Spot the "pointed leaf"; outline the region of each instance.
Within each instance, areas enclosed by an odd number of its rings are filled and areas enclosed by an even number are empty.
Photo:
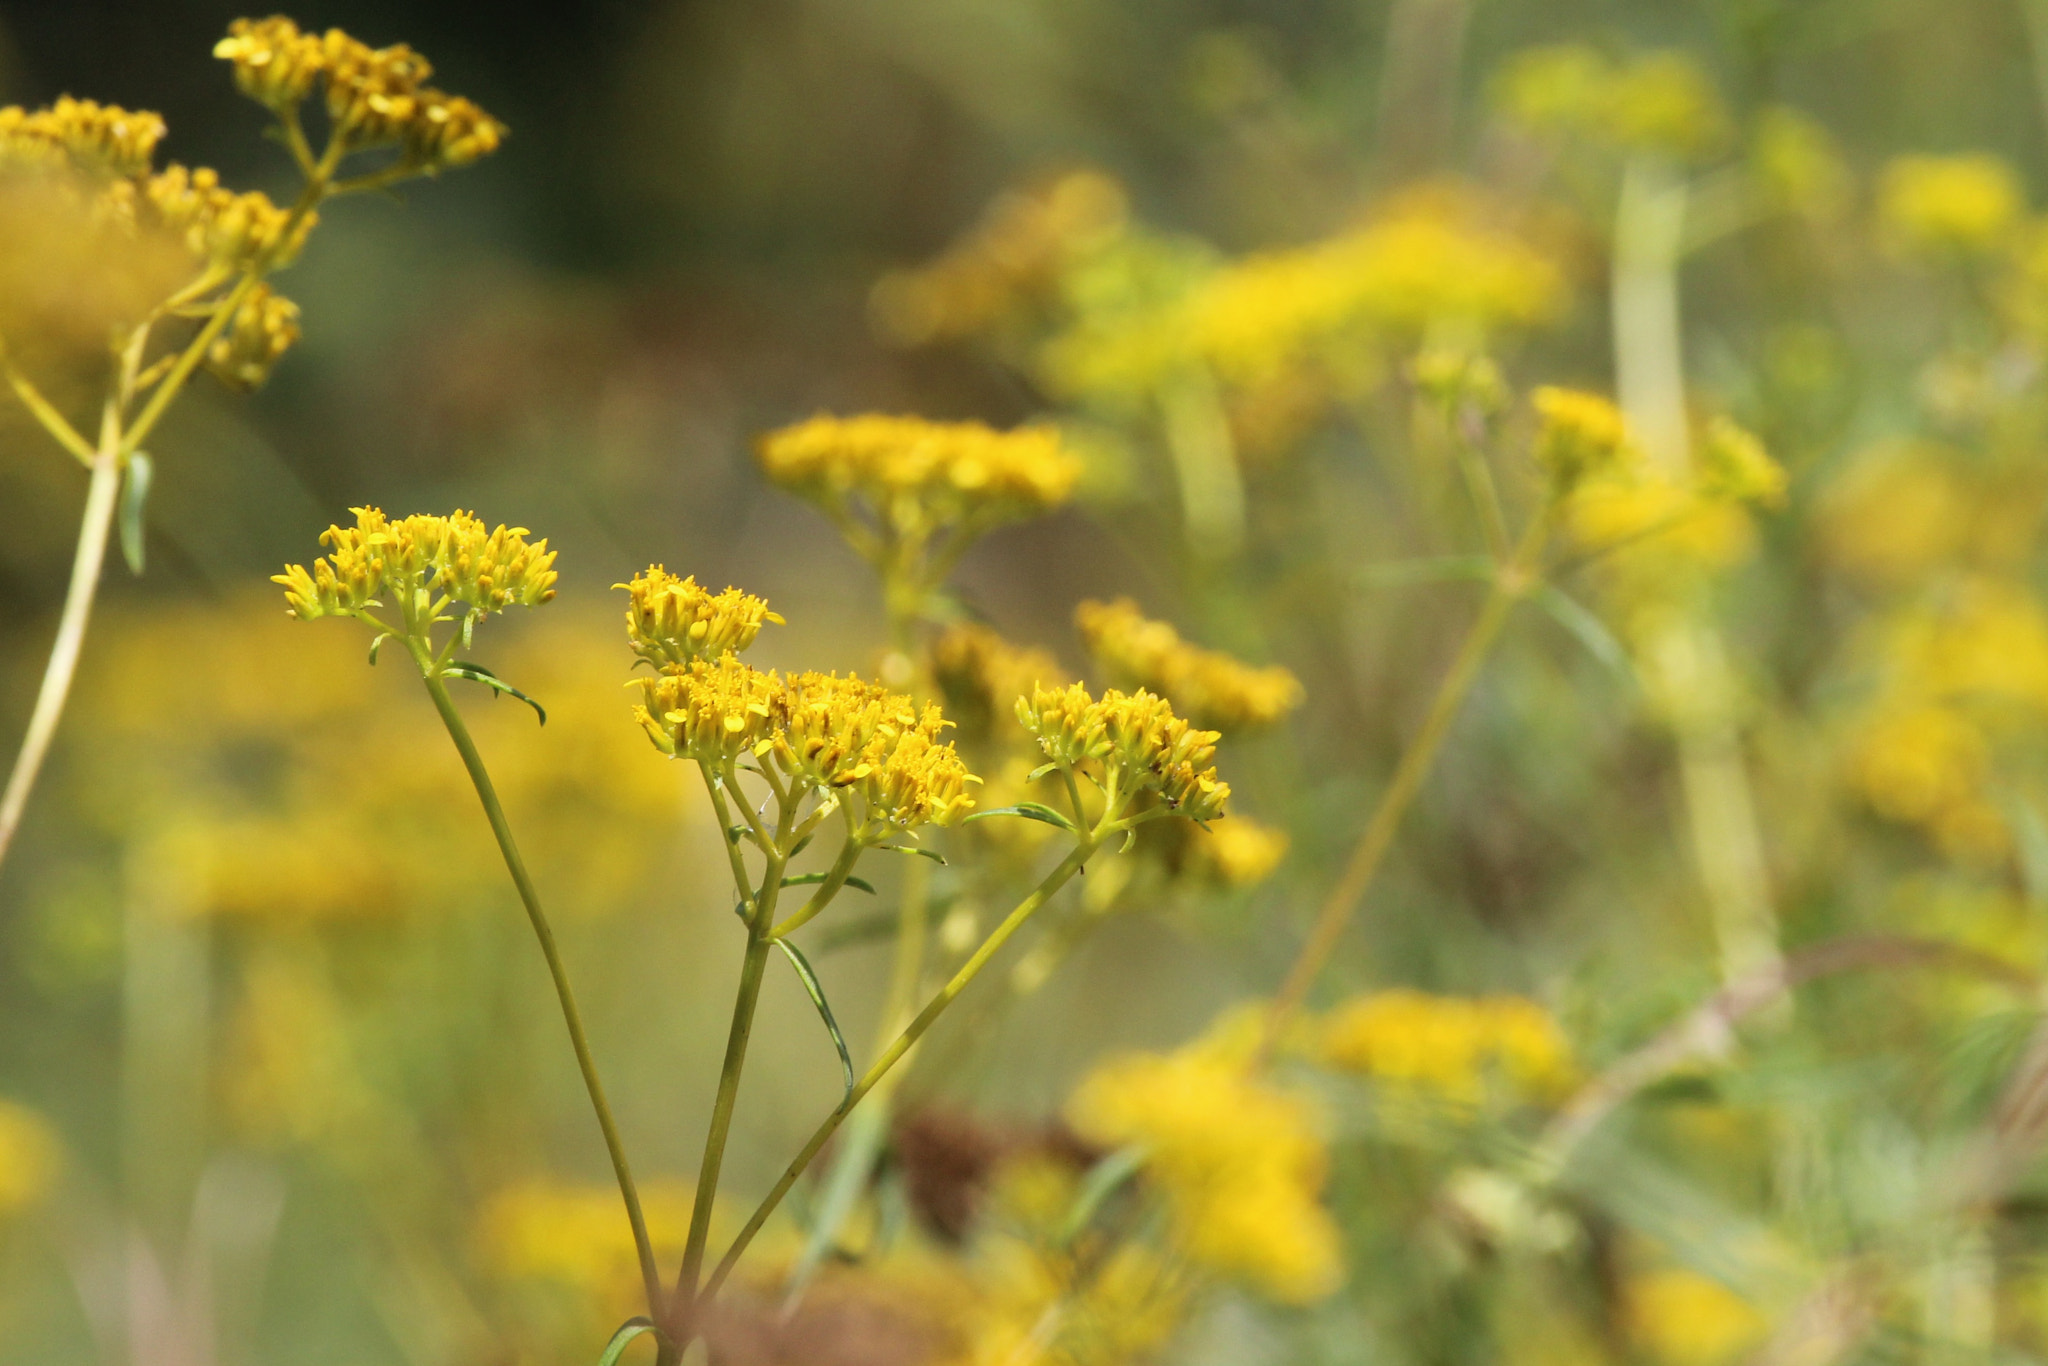
[[[368,662],[373,667],[377,664],[380,650],[384,641],[390,638],[391,632],[379,633],[373,640],[369,650]]]
[[[1071,833],[1079,833],[1069,818],[1050,807],[1038,802],[1022,802],[1011,806],[975,812],[967,817],[968,821],[1007,815],[1025,818],[1056,826]]]
[[[637,1316],[626,1321],[614,1334],[599,1359],[598,1366],[617,1366],[626,1348],[632,1341],[645,1334],[654,1334],[659,1342],[664,1336],[656,1325],[644,1316]]]
[[[1631,667],[1626,649],[1592,611],[1547,582],[1537,587],[1532,594],[1532,600],[1542,608],[1600,662],[1624,678],[1631,676]]]
[[[815,832],[804,836],[790,851],[787,858],[792,860],[806,849],[812,842],[815,836]],[[784,885],[790,885],[786,881]]]
[[[119,537],[124,558],[132,574],[139,576],[143,573],[145,552],[145,517],[147,500],[153,478],[153,462],[147,454],[138,451],[130,455],[119,510]]]
[[[841,1062],[845,1092],[849,1096],[855,1087],[855,1076],[849,1050],[815,973],[801,952],[786,937],[773,940],[791,963],[827,1029]]]
[[[1058,768],[1058,764],[1050,762],[1039,766],[1027,775],[1026,782],[1029,783],[1037,781]]]
[[[1085,1230],[1102,1203],[1120,1187],[1142,1170],[1149,1154],[1143,1147],[1131,1146],[1116,1151],[1096,1162],[1086,1175],[1056,1235],[1057,1245],[1068,1246]]]
[[[815,885],[825,883],[830,875],[824,872],[815,872],[790,876],[783,879],[781,886]],[[849,875],[843,881],[843,885],[872,894],[876,892],[872,884],[861,878]]]
[[[446,673],[480,683],[491,689],[495,693],[509,694],[536,710],[541,725],[546,725],[546,711],[536,700],[500,678],[483,666],[463,661],[453,661],[444,668]]]
[[[887,852],[897,852],[919,856],[930,860],[942,866],[947,866],[947,860],[937,851],[920,847],[910,846],[878,845],[874,848]]]

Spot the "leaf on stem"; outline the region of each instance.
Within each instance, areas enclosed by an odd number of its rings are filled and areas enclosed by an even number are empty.
[[[145,517],[147,500],[153,478],[153,460],[145,453],[138,451],[129,456],[119,511],[119,538],[124,558],[132,574],[138,576],[143,573],[145,552]]]
[[[785,887],[822,884],[829,879],[829,872],[814,872],[785,877],[780,884]],[[874,895],[875,889],[871,883],[861,878],[849,875],[843,879],[843,884]]]
[[[1551,584],[1545,583],[1536,587],[1531,594],[1532,600],[1546,612],[1600,662],[1625,679],[1632,675],[1627,650],[1599,618],[1589,609]]]
[[[546,725],[546,713],[543,707],[534,699],[481,665],[462,661],[451,661],[443,670],[448,674],[481,683],[496,693],[508,694],[527,704],[536,711],[541,725]],[[465,617],[465,623],[471,618]]]
[[[368,662],[373,668],[377,664],[381,646],[385,640],[389,639],[392,633],[383,631],[373,638],[369,649]]]
[[[897,852],[919,856],[930,860],[942,866],[947,866],[947,860],[935,850],[913,846],[875,845],[876,849],[887,852]]]
[[[1026,801],[1010,806],[975,812],[965,818],[970,821],[1005,815],[1025,818],[1056,826],[1071,833],[1079,833],[1077,828],[1069,818],[1045,804]]]
[[[824,994],[821,983],[802,953],[787,938],[778,938],[773,941],[782,951],[797,973],[806,991],[827,1029],[841,1062],[845,1094],[851,1096],[855,1086],[855,1075],[848,1047]]]
[[[598,1366],[616,1366],[628,1345],[643,1334],[653,1334],[659,1342],[665,1336],[651,1320],[643,1316],[636,1316],[629,1319],[617,1330],[608,1343],[599,1359]]]
[[[1116,1151],[1096,1162],[1086,1175],[1056,1235],[1056,1244],[1061,1247],[1070,1246],[1085,1230],[1104,1201],[1142,1169],[1148,1155],[1143,1147],[1131,1146]]]

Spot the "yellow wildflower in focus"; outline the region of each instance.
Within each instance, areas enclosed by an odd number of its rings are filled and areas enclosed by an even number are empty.
[[[1193,859],[1201,869],[1225,886],[1239,888],[1256,885],[1271,876],[1287,853],[1291,842],[1286,832],[1239,816],[1196,838],[1192,850]]]
[[[781,679],[774,671],[762,672],[726,654],[714,662],[701,660],[655,677],[634,680],[644,697],[632,714],[660,750],[668,755],[719,766],[772,740],[775,713],[782,701]]]
[[[782,616],[769,610],[764,600],[731,587],[715,595],[697,584],[693,576],[679,579],[657,564],[627,583],[612,585],[631,594],[626,618],[629,640],[637,657],[657,669],[746,651],[765,623],[784,624]]]
[[[1566,491],[1590,475],[1602,473],[1640,459],[1624,417],[1612,401],[1593,393],[1544,385],[1532,391],[1531,402],[1539,422],[1532,453],[1536,462],[1549,476],[1554,489]]]
[[[244,94],[278,113],[294,107],[307,98],[326,66],[326,44],[316,35],[301,32],[293,21],[282,15],[258,20],[243,18],[231,23],[228,36],[215,44],[214,57],[233,63],[236,86]]]
[[[1187,644],[1170,624],[1146,618],[1132,600],[1124,598],[1112,602],[1084,601],[1076,608],[1075,620],[1090,653],[1119,684],[1149,689],[1167,697],[1194,719],[1234,729],[1273,725],[1298,707],[1304,699],[1300,683],[1290,671],[1280,666],[1253,668],[1225,654]]]
[[[470,616],[486,616],[512,606],[536,606],[552,599],[557,575],[551,568],[556,557],[544,540],[528,543],[526,528],[487,527],[472,514],[459,510],[445,517],[421,514],[393,522],[375,507],[360,507],[355,528],[332,526],[319,538],[332,550],[315,561],[311,572],[296,564],[271,580],[285,587],[290,614],[307,621],[326,616],[355,615],[388,593],[409,617],[424,614],[425,598],[437,593],[466,608]]]
[[[21,1213],[41,1201],[52,1188],[61,1165],[62,1148],[54,1129],[40,1113],[22,1104],[0,1099],[0,1219]]]
[[[1221,817],[1231,789],[1217,777],[1212,763],[1218,732],[1197,729],[1175,715],[1166,700],[1142,690],[1132,695],[1109,689],[1097,700],[1080,684],[1059,688],[1037,687],[1015,704],[1019,721],[1038,741],[1048,759],[1061,767],[1089,773],[1106,790],[1126,799],[1149,792],[1166,808],[1201,823]]]
[[[1636,1275],[1625,1286],[1626,1321],[1630,1337],[1650,1359],[1671,1366],[1716,1366],[1761,1340],[1770,1324],[1756,1308],[1717,1281],[1688,1270],[1669,1268]]]
[[[2025,201],[2016,175],[2004,160],[1982,153],[1947,156],[1911,155],[1894,158],[1882,171],[1878,192],[1878,214],[1881,226],[1897,250],[1907,255],[1936,256],[1980,256],[2004,245],[2018,227],[2025,212]]]
[[[913,346],[985,332],[1052,287],[1059,272],[1071,259],[1121,232],[1127,211],[1126,195],[1118,182],[1096,170],[1067,172],[1034,189],[1009,192],[995,199],[974,228],[932,262],[913,270],[891,272],[876,282],[869,305],[878,332],[897,345]]]
[[[1147,1152],[1146,1172],[1169,1206],[1172,1244],[1180,1256],[1213,1273],[1241,1280],[1280,1302],[1305,1305],[1334,1292],[1343,1275],[1338,1228],[1319,1201],[1328,1162],[1317,1115],[1309,1101],[1257,1077],[1241,1051],[1204,1038],[1170,1054],[1129,1054],[1103,1061],[1084,1080],[1066,1107],[1067,1120],[1084,1140],[1108,1148],[1138,1145]]]
[[[854,678],[810,672],[788,678],[776,714],[778,725],[766,751],[787,775],[833,789],[852,789],[864,796],[869,816],[898,831],[925,824],[956,825],[975,805],[966,788],[979,781],[969,773],[953,745],[938,738],[949,724],[936,706],[919,707],[912,698]]]
[[[1394,1085],[1413,1088],[1458,1105],[1474,1105],[1486,1097],[1493,1083],[1505,1083],[1519,1097],[1553,1097],[1575,1077],[1570,1047],[1552,1015],[1535,1002],[1516,996],[1473,998],[1438,996],[1405,988],[1358,996],[1334,1009],[1321,1025],[1319,1051],[1326,1063]]]

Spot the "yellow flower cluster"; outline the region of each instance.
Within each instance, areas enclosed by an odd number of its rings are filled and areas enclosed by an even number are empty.
[[[1769,1320],[1754,1306],[1717,1281],[1683,1268],[1669,1267],[1634,1275],[1624,1286],[1625,1319],[1629,1335],[1650,1360],[1670,1366],[1712,1366],[1735,1359],[1742,1350],[1754,1346],[1769,1329]]]
[[[222,336],[210,347],[206,363],[209,371],[230,388],[246,391],[262,386],[284,353],[301,337],[299,306],[273,291],[267,283],[254,287],[236,310]]]
[[[1153,690],[1199,721],[1233,729],[1265,727],[1276,723],[1302,704],[1304,691],[1296,677],[1282,666],[1253,668],[1223,653],[1187,644],[1169,623],[1146,618],[1132,600],[1122,597],[1113,602],[1084,601],[1076,607],[1075,620],[1090,653],[1118,683]]]
[[[1142,690],[1131,694],[1109,689],[1098,701],[1080,683],[1060,688],[1037,687],[1016,702],[1017,719],[1037,740],[1049,760],[1063,768],[1078,769],[1095,763],[1104,767],[1104,787],[1124,798],[1148,792],[1167,808],[1199,823],[1222,817],[1230,788],[1216,776],[1212,761],[1219,732],[1196,729],[1174,713],[1166,699]]]
[[[1081,469],[1053,429],[1039,427],[1000,432],[978,422],[940,423],[919,418],[871,415],[842,418],[824,415],[765,434],[756,448],[760,464],[771,481],[838,512],[847,511],[850,500],[860,499],[883,526],[901,536],[922,536],[956,525],[979,527],[1039,514],[1068,500]]]
[[[54,1129],[42,1115],[22,1104],[0,1099],[0,1219],[23,1212],[43,1199],[53,1185],[59,1169],[61,1148]]]
[[[612,585],[632,595],[626,616],[629,641],[637,658],[658,669],[746,651],[765,623],[784,624],[784,618],[769,609],[764,600],[731,587],[716,595],[696,583],[693,576],[679,579],[656,564],[627,583]]]
[[[967,788],[976,783],[953,744],[939,738],[949,724],[936,706],[919,707],[913,699],[856,678],[810,672],[788,676],[755,669],[729,654],[665,666],[658,676],[637,680],[643,696],[633,716],[663,753],[720,769],[744,755],[772,759],[784,776],[804,786],[860,795],[868,818],[898,832],[926,824],[954,825],[975,807]]]
[[[476,1218],[475,1241],[484,1265],[495,1274],[512,1279],[547,1280],[606,1298],[615,1293],[628,1298],[639,1282],[635,1249],[615,1187],[533,1179],[504,1186],[485,1200]],[[678,1234],[688,1227],[693,1193],[673,1182],[643,1182],[638,1193],[658,1252],[679,1251]]]
[[[157,145],[168,131],[163,117],[151,111],[134,111],[65,96],[46,108],[30,111],[17,106],[0,107],[0,169],[23,167],[42,169],[62,168],[114,178],[135,179],[149,175]]]
[[[898,345],[913,346],[983,333],[1050,288],[1067,262],[1122,230],[1128,205],[1121,185],[1099,171],[1083,170],[1064,173],[1040,187],[1003,194],[990,205],[979,224],[937,258],[918,269],[892,272],[877,282],[870,300],[877,330]]]
[[[1269,878],[1285,857],[1291,842],[1286,832],[1239,815],[1196,838],[1192,850],[1192,860],[1200,870],[1224,886],[1238,888],[1253,886]]]
[[[1182,1324],[1185,1311],[1183,1280],[1164,1259],[1138,1242],[1127,1242],[1089,1258],[1051,1253],[1021,1241],[1007,1239],[979,1254],[971,1293],[958,1316],[961,1348],[946,1366],[1122,1366],[1154,1359]]]
[[[1174,1246],[1193,1263],[1215,1274],[1244,1280],[1264,1294],[1285,1303],[1310,1303],[1335,1291],[1343,1275],[1337,1226],[1319,1202],[1328,1161],[1315,1110],[1308,1101],[1257,1077],[1231,1031],[1225,1030],[1169,1054],[1130,1054],[1108,1059],[1089,1073],[1066,1106],[1066,1117],[1079,1137],[1109,1149],[1138,1145],[1147,1152],[1146,1172],[1169,1206]]]
[[[1438,996],[1406,988],[1358,996],[1334,1009],[1321,1024],[1318,1052],[1327,1064],[1462,1105],[1476,1104],[1487,1096],[1490,1084],[1504,1083],[1518,1096],[1542,1098],[1570,1084],[1574,1075],[1570,1047],[1553,1016],[1537,1003],[1519,996],[1472,998]]]
[[[1878,214],[1881,229],[1900,253],[1930,257],[1983,255],[2009,243],[2027,211],[2018,179],[2010,166],[1995,156],[1980,153],[1951,156],[1912,155],[1895,158],[1882,171],[1878,191]]]
[[[473,162],[499,148],[507,129],[472,102],[425,85],[433,70],[424,58],[403,44],[376,50],[335,28],[320,36],[302,32],[290,19],[277,16],[261,20],[238,19],[214,50],[216,56],[233,64],[237,88],[283,117],[297,119],[297,109],[324,77],[327,113],[344,150],[352,152],[399,143],[401,167],[426,175]]]
[[[546,541],[528,542],[526,528],[488,527],[472,514],[459,510],[445,517],[420,513],[393,523],[375,507],[354,508],[356,527],[331,526],[320,538],[331,552],[315,561],[311,573],[296,563],[271,579],[285,587],[290,612],[302,620],[357,613],[389,592],[409,615],[425,615],[426,598],[438,592],[479,618],[515,606],[536,606],[552,599],[557,576]]]
[[[1639,462],[1640,455],[1621,412],[1609,399],[1589,392],[1544,385],[1531,392],[1531,403],[1539,422],[1531,451],[1536,464],[1546,472],[1555,491],[1568,491],[1588,477],[1610,471],[1616,467]]]
[[[1625,151],[1650,152],[1685,162],[1707,157],[1725,145],[1730,132],[1727,112],[1708,78],[1689,60],[1677,52],[1652,52],[1618,65],[1597,49],[1579,44],[1564,44],[1524,50],[1508,63],[1496,80],[1495,101],[1508,118],[1535,132],[1569,135]]]
[[[234,270],[261,261],[272,268],[290,264],[316,222],[316,214],[305,213],[293,225],[291,215],[259,192],[237,194],[221,186],[217,173],[207,167],[189,169],[174,163],[142,184],[141,195],[155,221],[180,238],[194,257]]]

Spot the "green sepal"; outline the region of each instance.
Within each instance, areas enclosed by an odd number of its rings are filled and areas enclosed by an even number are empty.
[[[1005,815],[1021,817],[1056,826],[1071,833],[1079,833],[1078,829],[1069,818],[1050,807],[1038,802],[1020,802],[1015,805],[972,813],[965,820],[970,821]]]
[[[599,1358],[598,1366],[617,1366],[626,1348],[632,1341],[645,1334],[653,1334],[659,1342],[666,1342],[666,1334],[649,1319],[643,1316],[636,1316],[627,1320],[613,1335]]]
[[[782,951],[797,973],[806,991],[827,1029],[841,1062],[845,1094],[850,1096],[856,1084],[850,1052],[816,975],[802,953],[786,938],[778,938],[773,941]]]
[[[129,456],[119,510],[119,537],[123,556],[132,574],[138,576],[143,573],[145,554],[145,517],[147,500],[153,478],[153,460],[145,453],[138,451]]]
[[[814,872],[785,877],[780,885],[785,887],[822,884],[828,880],[830,874],[823,872]],[[861,878],[850,875],[843,879],[843,885],[872,894],[876,892],[872,884]]]
[[[453,661],[443,667],[446,674],[481,683],[496,693],[508,694],[527,704],[535,710],[542,726],[546,724],[546,711],[537,701],[514,686],[506,682],[483,666],[465,661]]]

